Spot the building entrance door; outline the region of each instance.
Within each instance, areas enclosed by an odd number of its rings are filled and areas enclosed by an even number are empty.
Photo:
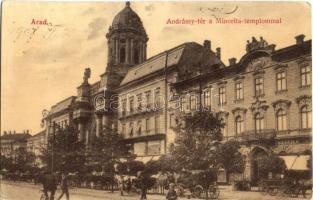
[[[257,185],[257,184],[262,178],[266,178],[266,175],[261,173],[260,166],[262,161],[263,163],[264,159],[269,155],[263,149],[259,148],[258,148],[253,152],[252,157],[252,169],[251,180],[253,185]]]

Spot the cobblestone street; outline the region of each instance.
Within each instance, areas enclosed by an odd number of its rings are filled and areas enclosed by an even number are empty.
[[[18,182],[13,183],[13,182],[2,181],[1,186],[0,200],[39,200],[41,194],[40,189],[40,185],[33,185],[28,183]],[[70,200],[98,200],[102,199],[109,200],[137,200],[140,198],[136,195],[132,195],[120,196],[118,192],[110,193],[112,192],[97,190],[77,188],[70,189]],[[267,195],[262,195],[261,193],[253,191],[249,192],[232,191],[230,187],[221,187],[221,193],[219,199],[224,200],[274,200],[278,199],[281,200],[285,199],[300,200],[304,200],[305,198],[298,198],[274,197]],[[159,195],[149,194],[148,196],[148,200],[165,200],[165,196]],[[58,190],[55,196],[56,198],[60,195],[60,191]],[[186,200],[186,198],[178,198],[182,200]],[[305,199],[310,199],[308,197]],[[62,198],[65,199],[65,197]]]

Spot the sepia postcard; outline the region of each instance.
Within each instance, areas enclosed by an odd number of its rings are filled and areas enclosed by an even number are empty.
[[[311,3],[302,1],[241,1],[70,1],[36,1],[4,0],[1,5],[1,97],[0,200],[101,200],[175,200],[198,199],[243,200],[312,199],[312,39]]]

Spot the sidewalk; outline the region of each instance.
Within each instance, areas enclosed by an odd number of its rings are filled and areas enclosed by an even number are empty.
[[[219,200],[287,200],[285,199],[292,200],[304,200],[309,199],[309,194],[306,199],[301,196],[297,198],[291,198],[284,196],[275,196],[265,195],[261,193],[254,190],[252,187],[253,191],[233,191],[231,186],[219,186],[220,192]],[[76,199],[88,199],[117,200],[138,200],[140,195],[135,194],[120,196],[120,192],[116,191],[113,193],[109,191],[81,188],[70,188],[70,194],[72,197],[76,197]],[[25,188],[29,188],[31,192],[37,191],[39,192],[42,186],[39,184],[35,185],[30,183],[25,182],[21,182],[1,181],[1,185],[11,185],[16,187],[16,188],[20,187],[21,191]],[[148,200],[165,200],[165,196],[158,194],[147,194]],[[60,190],[58,190],[56,196],[60,195]],[[179,198],[179,200],[187,200],[187,198]],[[192,200],[196,200],[198,199],[192,198]]]
[[[125,196],[121,196],[119,191],[114,191],[113,193],[110,191],[82,188],[70,188],[70,194],[72,195],[76,195],[100,198],[105,199],[131,199],[138,200],[139,195],[135,194],[131,194],[129,195],[125,192]],[[42,188],[41,184],[33,185],[35,184],[25,182],[21,182],[17,181],[18,182],[6,181],[1,181],[1,184],[5,184],[19,186],[33,188],[38,190],[38,191]],[[160,194],[148,194],[148,199],[155,200],[165,200],[165,196]],[[182,200],[187,200],[187,198],[179,198]],[[60,192],[59,187],[57,192]]]

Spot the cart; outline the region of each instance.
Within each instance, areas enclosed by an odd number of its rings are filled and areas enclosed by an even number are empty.
[[[189,170],[191,171],[187,171],[183,172],[178,180],[178,184],[176,186],[176,191],[178,196],[182,197],[186,197],[191,198],[189,197],[200,198],[205,198],[206,194],[205,189],[207,185],[208,191],[208,195],[210,199],[216,199],[219,197],[220,191],[216,182],[216,174],[217,174],[216,170],[211,170],[207,171],[201,170]]]

